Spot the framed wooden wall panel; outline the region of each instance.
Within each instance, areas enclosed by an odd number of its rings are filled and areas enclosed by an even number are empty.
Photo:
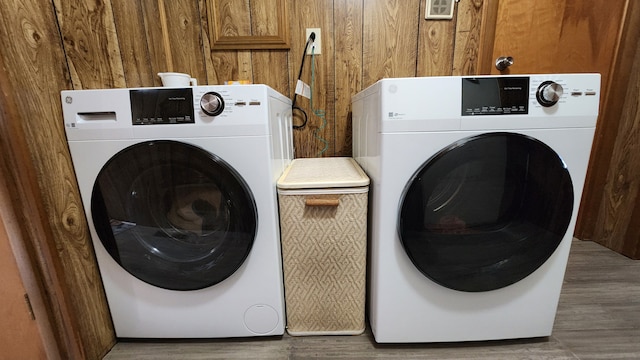
[[[210,45],[211,50],[283,49],[289,49],[289,22],[287,0],[206,0],[206,7],[209,27]]]

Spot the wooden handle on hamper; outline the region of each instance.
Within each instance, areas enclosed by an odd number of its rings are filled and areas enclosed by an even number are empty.
[[[339,206],[340,200],[339,198],[306,198],[305,201],[305,205],[308,206]]]

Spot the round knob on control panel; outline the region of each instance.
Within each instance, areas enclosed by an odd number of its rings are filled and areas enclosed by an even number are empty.
[[[563,87],[559,84],[553,81],[543,81],[538,88],[536,93],[536,97],[541,106],[550,107],[556,104],[559,100],[563,93]]]
[[[224,101],[221,95],[215,92],[207,92],[201,97],[200,102],[200,106],[204,113],[210,116],[216,116],[222,113],[224,109]]]

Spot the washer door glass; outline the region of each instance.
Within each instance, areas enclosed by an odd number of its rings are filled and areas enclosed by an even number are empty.
[[[398,231],[404,248],[414,265],[427,277],[447,288],[471,292],[488,291],[504,287],[519,281],[535,271],[550,257],[562,240],[567,230],[573,210],[573,187],[568,170],[559,155],[543,143],[530,137],[511,133],[490,133],[464,139],[442,150],[424,163],[411,179],[402,196]]]
[[[240,176],[221,159],[195,146],[173,141],[150,141],[131,146],[117,153],[101,170],[94,185],[91,202],[92,218],[100,240],[113,259],[136,278],[158,287],[175,290],[193,290],[208,287],[223,281],[238,269],[251,251],[257,228],[257,215],[255,201],[249,188]]]

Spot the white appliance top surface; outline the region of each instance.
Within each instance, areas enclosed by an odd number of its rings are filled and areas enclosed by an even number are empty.
[[[209,85],[181,88],[170,88],[164,87],[76,90],[61,91],[61,97],[66,135],[69,141],[84,140],[135,139],[159,137],[166,138],[204,137],[219,136],[249,136],[268,135],[272,132],[268,123],[274,114],[273,104],[282,109],[290,109],[291,100],[267,86],[257,85]],[[135,91],[161,91],[173,89],[188,91],[192,97],[193,118],[191,123],[179,123],[144,125],[134,124],[130,94]],[[214,92],[220,95],[224,102],[224,109],[220,115],[208,116],[200,107],[200,100],[204,94],[210,92]]]
[[[395,78],[382,79],[354,96],[353,102],[365,101],[364,113],[381,121],[380,132],[466,130],[476,130],[540,128],[594,127],[598,115],[600,96],[600,74],[537,74],[539,75],[467,76]],[[521,91],[528,94],[528,102],[525,100],[525,112],[517,114],[494,114],[489,106],[477,108],[475,113],[463,105],[463,81],[479,79],[499,79],[501,78],[525,78],[529,88]],[[537,91],[545,81],[552,81],[560,85],[563,91],[557,103],[549,107],[542,106],[536,98]],[[501,91],[499,96],[503,96],[506,91]]]

